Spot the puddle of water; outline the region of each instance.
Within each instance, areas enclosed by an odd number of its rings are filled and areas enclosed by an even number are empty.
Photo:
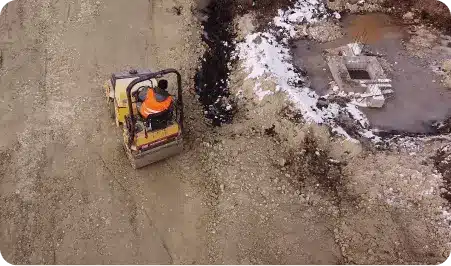
[[[368,44],[373,44],[388,39],[401,39],[408,36],[407,35],[402,26],[395,20],[386,14],[378,13],[370,13],[363,15],[353,15],[345,16],[342,22],[348,40],[353,41],[359,41]]]
[[[332,79],[332,76],[329,70],[326,62],[321,54],[323,50],[321,46],[317,43],[313,41],[309,40],[300,40],[295,43],[293,54],[294,52],[294,65],[307,72],[307,74],[309,81],[305,84],[315,90],[318,94],[323,95],[327,93],[329,87],[329,83]]]
[[[327,65],[321,53],[326,49],[338,47],[357,40],[363,41],[372,52],[382,54],[384,59],[391,64],[393,71],[385,73],[392,81],[394,96],[386,101],[385,105],[382,109],[361,108],[367,116],[373,127],[389,131],[420,133],[430,133],[434,130],[431,126],[431,122],[444,120],[451,115],[451,91],[444,89],[440,83],[440,79],[430,68],[432,58],[427,61],[411,57],[403,47],[402,41],[409,37],[406,27],[386,14],[373,13],[362,15],[349,15],[344,17],[341,23],[345,36],[332,42],[322,44],[309,40],[300,40],[296,42],[293,51],[295,65],[302,68],[306,71],[311,83],[311,88],[323,96],[327,91],[329,82],[333,80]]]

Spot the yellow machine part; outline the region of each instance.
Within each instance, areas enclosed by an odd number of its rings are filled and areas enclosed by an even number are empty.
[[[112,87],[111,81],[105,82],[104,86],[106,93],[107,97],[114,98],[115,102],[115,108],[116,118],[119,123],[124,123],[125,116],[129,114],[128,106],[127,101],[126,89],[130,82],[136,78],[128,78],[126,79],[120,79],[116,80],[116,84],[114,90],[111,89]],[[157,84],[157,80],[153,79],[152,80],[148,80],[141,82],[137,84],[133,87],[132,92],[136,90],[142,86],[153,86]],[[133,98],[132,100],[132,106],[134,114],[137,114],[136,106]]]
[[[117,126],[123,125],[124,147],[129,158],[133,168],[137,169],[158,161],[180,153],[183,149],[183,140],[181,134],[181,129],[178,122],[164,129],[147,132],[147,138],[144,131],[135,134],[133,141],[133,145],[129,148],[128,143],[129,139],[127,130],[125,127],[125,117],[129,114],[128,101],[126,93],[126,87],[136,78],[129,78],[125,79],[117,79],[114,89],[110,80],[104,84],[107,99],[107,103],[111,106],[114,99],[114,108]],[[142,86],[147,86],[154,87],[157,83],[157,79],[152,79],[141,82],[135,85],[132,89],[132,93]],[[139,114],[133,98],[132,100],[132,110],[135,116]],[[176,135],[175,141],[165,142],[160,142]],[[162,145],[152,146],[157,143]],[[152,149],[145,149],[150,146]],[[140,147],[139,151],[135,149]],[[113,112],[113,108],[109,109]]]
[[[117,119],[120,123],[124,123],[125,117],[125,116],[129,114],[129,110],[128,107],[119,107],[116,105],[115,104],[116,111],[116,115]],[[134,114],[137,114],[137,110],[135,102],[134,104],[133,102],[132,107]]]
[[[116,80],[116,82],[114,92],[114,96],[118,106],[121,108],[123,107],[127,107],[127,100],[126,89],[129,84],[136,78],[128,78],[124,79],[120,79]],[[132,89],[132,93],[142,86],[149,86],[151,87],[158,83],[157,82],[156,80],[146,80],[135,85]],[[132,102],[134,102],[134,99],[132,99]]]
[[[152,131],[147,132],[147,137],[146,139],[144,131],[137,133],[135,139],[135,145],[138,147],[169,137],[175,135],[179,133],[180,129],[179,125],[176,123],[164,129]]]

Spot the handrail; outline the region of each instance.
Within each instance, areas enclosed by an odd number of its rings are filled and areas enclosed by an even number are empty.
[[[131,122],[129,136],[129,141],[128,146],[130,147],[134,137],[135,133],[135,129],[136,119],[133,113],[132,101],[131,96],[131,91],[134,86],[139,83],[150,79],[163,77],[165,75],[173,73],[177,75],[177,84],[178,88],[177,91],[178,93],[177,102],[180,114],[179,120],[178,122],[181,129],[183,132],[183,107],[182,92],[181,75],[177,70],[173,69],[167,69],[156,72],[143,74],[132,75],[129,77],[139,77],[134,80],[127,86],[126,91],[127,96],[129,113]]]

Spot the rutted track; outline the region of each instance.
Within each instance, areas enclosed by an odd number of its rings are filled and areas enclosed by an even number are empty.
[[[185,36],[177,33],[197,30],[197,23],[187,26],[192,17],[187,11],[178,16],[171,12],[173,5],[166,1],[139,0],[131,4],[126,1],[33,1],[20,1],[10,3],[1,15],[0,34],[0,47],[4,50],[1,77],[0,121],[2,137],[0,144],[1,157],[0,200],[0,249],[4,258],[13,264],[131,264],[200,263],[207,260],[204,228],[208,213],[204,198],[208,190],[196,184],[203,176],[194,150],[138,171],[132,170],[122,149],[120,132],[108,117],[102,85],[112,72],[127,70],[132,67],[153,69],[172,67],[180,69],[196,60],[197,54],[183,45]],[[187,123],[191,139],[197,139],[196,130],[202,128],[201,119]],[[184,86],[189,86],[194,72],[184,69]],[[189,100],[186,104],[191,116],[201,110]],[[183,10],[190,10],[191,2],[182,1]]]

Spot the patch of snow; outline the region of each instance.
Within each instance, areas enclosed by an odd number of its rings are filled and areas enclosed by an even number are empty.
[[[279,32],[282,31],[286,31],[291,38],[295,37],[297,32],[296,27],[297,25],[305,23],[311,23],[316,22],[328,16],[326,9],[322,1],[318,0],[306,0],[302,1],[297,1],[293,7],[286,10],[278,10],[278,15],[273,20],[275,25],[280,28]]]
[[[332,87],[332,90],[335,92],[339,91],[339,87],[336,85]]]
[[[297,35],[296,25],[303,23],[309,23],[316,22],[328,16],[323,3],[316,0],[310,0],[304,1],[298,0],[294,7],[285,11],[279,10],[279,14],[274,20],[274,24],[281,29],[277,31],[273,30],[249,34],[243,42],[237,44],[235,55],[241,60],[242,64],[248,73],[247,79],[257,80],[254,90],[260,100],[274,92],[262,90],[260,80],[270,79],[277,84],[277,90],[283,91],[301,112],[306,121],[321,124],[326,124],[332,127],[332,131],[342,135],[347,138],[352,139],[346,131],[337,123],[338,117],[344,113],[349,115],[356,121],[360,136],[371,139],[376,142],[381,140],[373,134],[369,128],[369,122],[363,113],[354,105],[350,103],[343,107],[333,102],[322,108],[317,107],[319,95],[311,89],[302,85],[304,80],[301,75],[294,71],[295,67],[292,64],[292,57],[290,54],[290,50],[287,46],[287,39],[292,38]],[[276,36],[280,36],[282,33],[282,42],[278,42]],[[358,48],[350,47],[358,53]]]

